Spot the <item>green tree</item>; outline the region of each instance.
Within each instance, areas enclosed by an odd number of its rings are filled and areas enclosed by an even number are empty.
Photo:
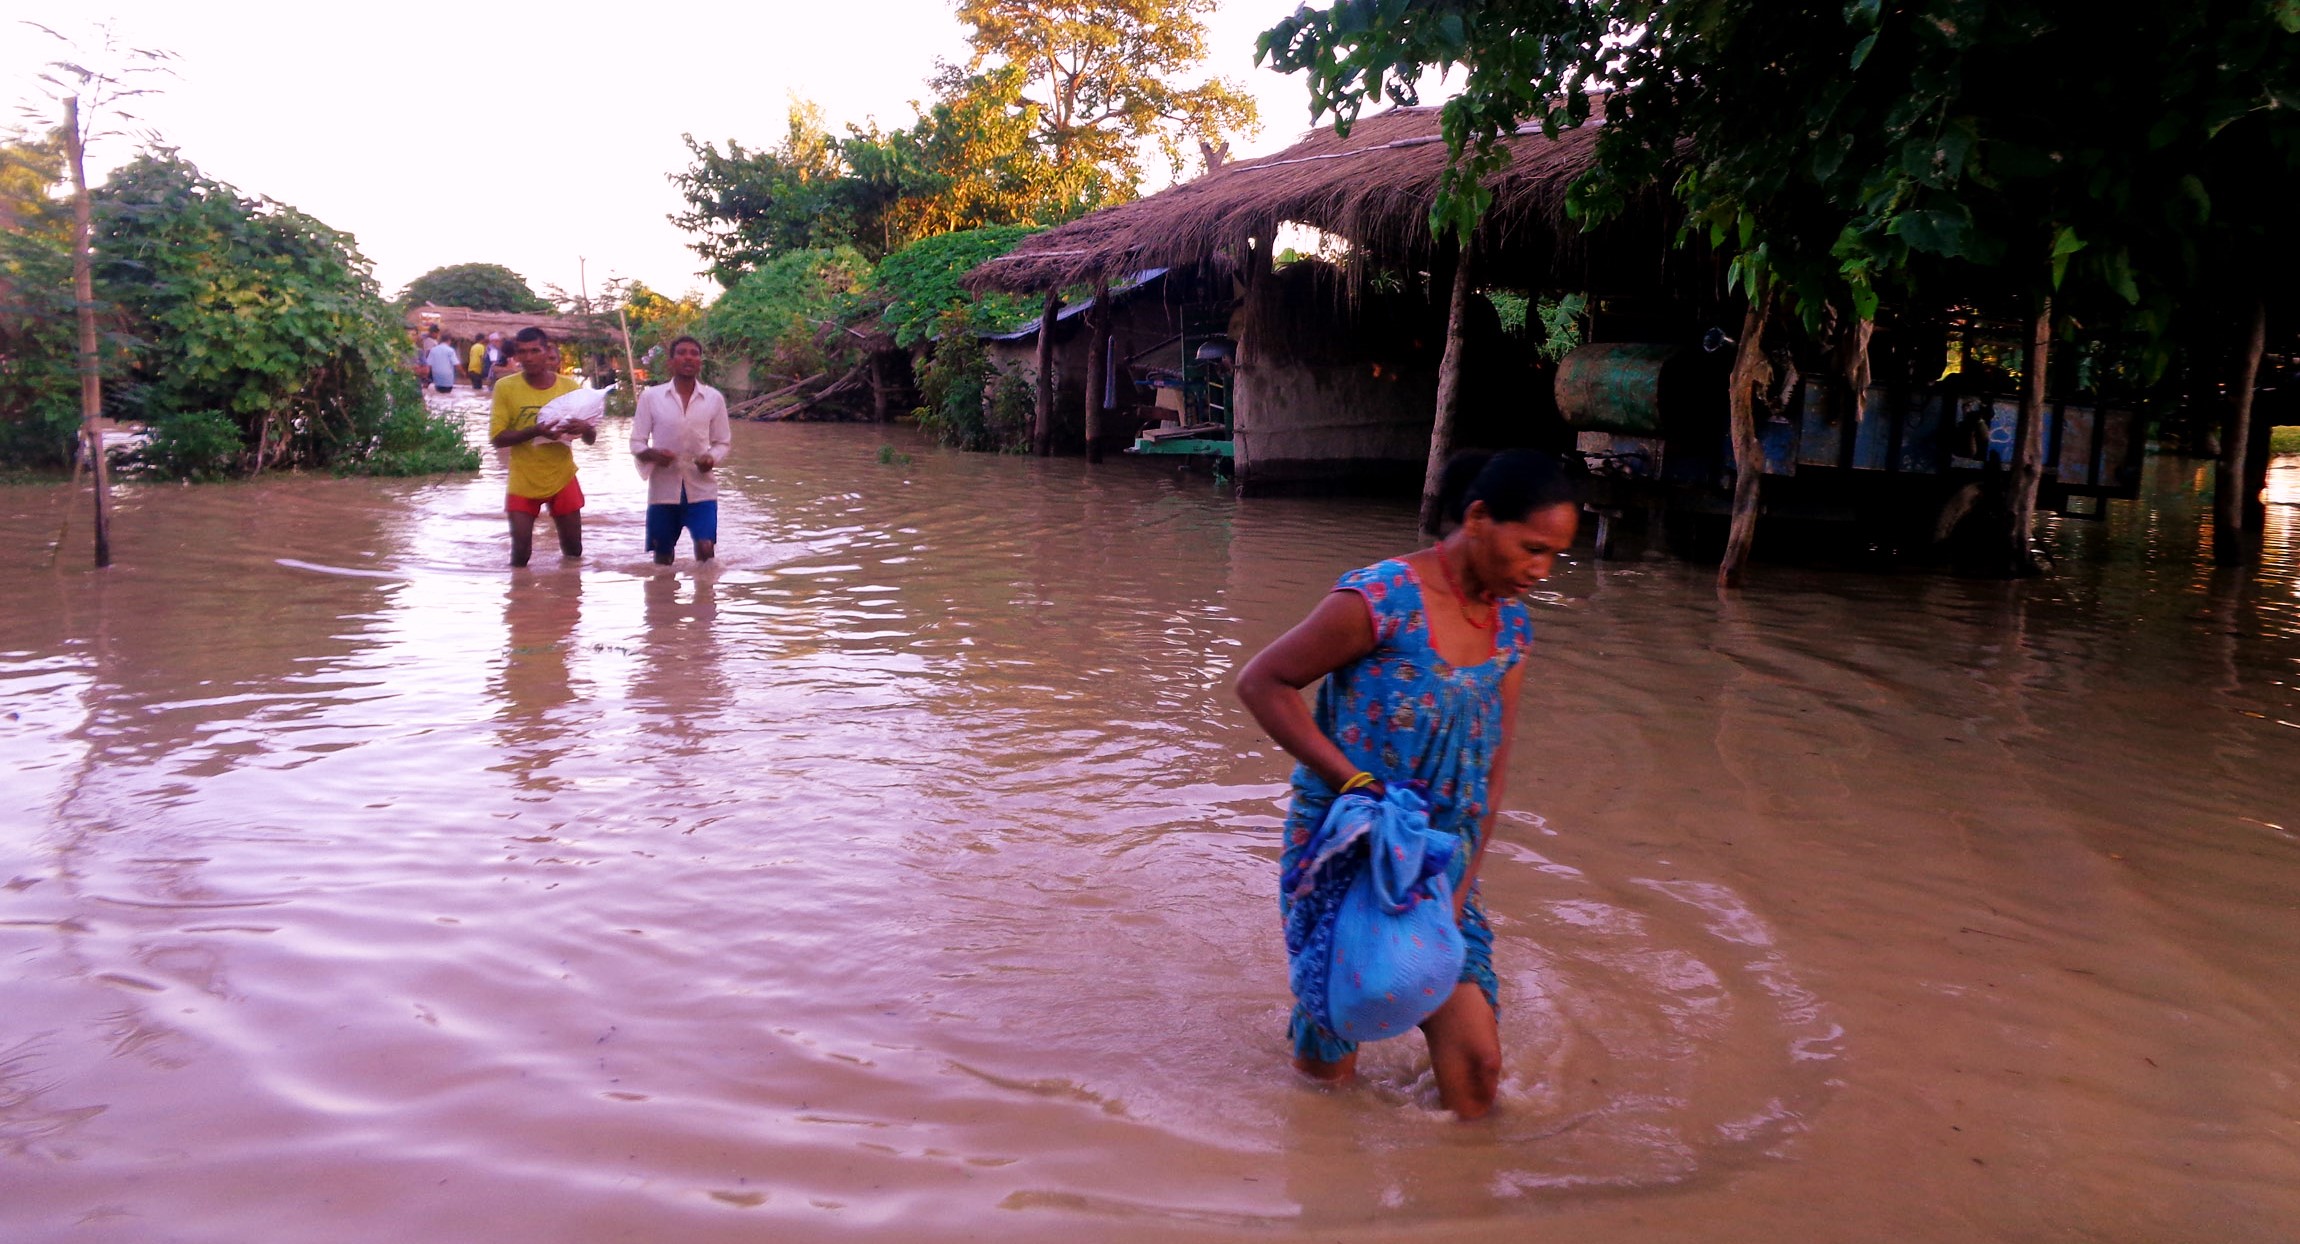
[[[551,305],[536,294],[521,275],[499,264],[468,263],[438,267],[409,282],[396,302],[403,308],[423,303],[493,312],[536,313],[552,311]]]
[[[926,237],[985,226],[1054,224],[1136,193],[1144,149],[1161,150],[1179,172],[1193,140],[1216,146],[1254,123],[1253,103],[1236,85],[1217,79],[1190,86],[1178,82],[1205,57],[1205,15],[1215,0],[1065,0],[1052,4],[962,0],[958,15],[971,28],[968,65],[943,65],[929,83],[933,94],[910,126],[882,131],[874,122],[834,136],[817,106],[794,100],[783,140],[765,151],[687,139],[690,167],[671,175],[687,205],[670,219],[693,236],[692,246],[724,288],[780,253],[845,245],[874,260]]]
[[[1098,180],[1089,170],[1060,168],[1039,138],[1038,107],[1024,98],[1025,75],[1009,66],[973,74],[946,64],[935,80],[937,96],[912,128],[889,137],[906,155],[902,185],[887,217],[889,242],[897,247],[942,233],[986,227],[1053,224],[1079,216],[1099,203]]]
[[[119,311],[132,344],[125,383],[107,390],[107,406],[119,415],[148,419],[153,433],[145,465],[164,474],[198,477],[298,466],[384,473],[474,469],[478,461],[456,424],[428,415],[404,362],[405,333],[348,236],[275,200],[250,200],[166,150],[136,157],[96,191],[98,292]]]
[[[900,187],[900,164],[881,159],[872,179],[853,175],[838,139],[828,131],[819,105],[793,99],[783,140],[770,149],[752,150],[730,139],[724,151],[683,134],[694,161],[687,170],[670,175],[688,206],[670,220],[694,236],[690,245],[708,264],[708,275],[729,290],[748,272],[783,252],[871,242],[877,213],[883,210],[883,184],[890,176]],[[880,141],[876,135],[859,134],[861,141]]]
[[[1254,101],[1235,83],[1216,77],[1191,86],[1178,82],[1205,60],[1207,39],[1203,18],[1215,10],[1217,0],[958,0],[958,17],[969,29],[972,73],[1005,66],[1022,74],[1022,100],[1032,106],[1038,135],[1059,178],[1078,177],[1090,184],[1086,197],[1095,204],[1132,198],[1141,178],[1140,152],[1146,144],[1162,152],[1178,175],[1189,161],[1188,143],[1223,144],[1227,135],[1255,127]]]
[[[0,143],[0,463],[55,467],[70,463],[81,418],[70,252],[71,211],[56,193],[63,179],[61,142],[52,138]]]
[[[2293,250],[2274,201],[2300,168],[2293,104],[2300,103],[2300,4],[2292,0],[2155,0],[2109,9],[2068,0],[1795,0],[1755,5],[1709,0],[1342,0],[1323,10],[1303,9],[1262,36],[1261,52],[1282,69],[1307,73],[1315,111],[1347,124],[1367,101],[1412,101],[1414,82],[1429,68],[1462,66],[1464,90],[1444,104],[1444,130],[1455,160],[1433,214],[1435,224],[1465,230],[1488,205],[1479,180],[1508,158],[1500,141],[1531,120],[1551,134],[1591,119],[1593,90],[1605,92],[1597,163],[1573,189],[1572,210],[1591,223],[1611,217],[1652,186],[1672,188],[1694,236],[1731,254],[1735,278],[1752,282],[1758,331],[1773,296],[1815,333],[1861,339],[1884,299],[1920,316],[1950,306],[1979,306],[2038,325],[2026,355],[2030,396],[2041,395],[2049,326],[2127,329],[2145,341],[2143,371],[2161,371],[2174,318],[2213,301],[2197,294],[2289,272]]]
[[[711,305],[699,334],[716,349],[750,358],[757,369],[786,383],[841,366],[852,366],[860,342],[846,330],[846,322],[856,314],[859,298],[870,277],[871,265],[856,249],[842,246],[784,251],[758,265]]]

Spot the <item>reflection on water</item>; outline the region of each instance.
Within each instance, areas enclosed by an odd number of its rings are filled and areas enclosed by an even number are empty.
[[[13,774],[0,852],[0,1235],[10,1239],[515,1240],[1227,1236],[1524,1238],[1532,1220],[1589,1238],[2274,1239],[2300,1212],[2295,1144],[2300,872],[2300,464],[2279,464],[2264,566],[2214,571],[2197,464],[2158,462],[2153,505],[2054,525],[2055,578],[2017,585],[1760,569],[1755,591],[1721,603],[1698,567],[1571,563],[1536,601],[1542,641],[1486,891],[1499,936],[1509,1079],[1490,1125],[1447,1124],[1413,1042],[1369,1047],[1362,1088],[1321,1093],[1289,1079],[1273,872],[1285,766],[1224,691],[1239,660],[1299,617],[1338,572],[1408,546],[1410,512],[1358,503],[1238,499],[1156,468],[942,454],[896,433],[912,462],[879,464],[886,429],[742,425],[727,471],[720,564],[654,568],[639,545],[643,490],[606,437],[585,455],[587,561],[507,571],[499,478],[124,489],[111,573],[49,567],[59,495],[0,489],[0,758]]]

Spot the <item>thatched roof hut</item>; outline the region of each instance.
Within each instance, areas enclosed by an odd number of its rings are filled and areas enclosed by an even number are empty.
[[[409,308],[403,320],[411,331],[433,326],[444,330],[451,339],[466,342],[500,331],[507,341],[519,331],[529,326],[541,328],[556,341],[606,343],[619,347],[623,344],[623,332],[610,320],[583,316],[485,311],[425,303]]]
[[[1449,159],[1436,107],[1403,107],[1360,119],[1346,137],[1321,128],[1276,155],[1216,167],[1198,178],[1134,202],[1108,208],[1026,239],[1015,251],[981,265],[967,279],[976,288],[1026,292],[1123,277],[1144,269],[1236,260],[1248,238],[1269,239],[1288,221],[1308,225],[1385,254],[1421,254],[1430,248],[1429,212]],[[1593,123],[1551,139],[1531,125],[1506,142],[1512,160],[1487,181],[1495,199],[1478,232],[1477,249],[1484,254],[1542,255],[1552,264],[1579,247],[1580,229],[1564,219],[1566,189],[1591,165],[1598,127]]]

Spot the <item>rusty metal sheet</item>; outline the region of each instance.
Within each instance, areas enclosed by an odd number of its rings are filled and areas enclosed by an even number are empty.
[[[2086,486],[2097,482],[2094,472],[2096,416],[2092,407],[2079,404],[2061,404],[2055,426],[2057,443],[2053,461],[2058,482],[2065,486]]]
[[[1847,445],[1847,423],[1828,385],[1810,383],[1803,386],[1801,396],[1798,447],[1795,461],[1800,465],[1836,467],[1844,464]]]

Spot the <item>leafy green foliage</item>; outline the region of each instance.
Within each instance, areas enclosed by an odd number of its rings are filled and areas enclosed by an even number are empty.
[[[876,177],[856,176],[849,168],[841,141],[827,131],[818,105],[795,100],[790,107],[785,138],[773,148],[753,151],[730,139],[725,150],[683,134],[694,161],[688,169],[670,176],[689,206],[670,221],[695,236],[690,246],[708,263],[708,274],[723,287],[732,288],[744,274],[784,251],[850,246],[862,249],[883,238],[879,220],[890,197],[882,183],[889,175],[900,181],[900,169],[875,168]]]
[[[71,288],[70,212],[51,192],[62,177],[61,143],[50,141],[0,144],[0,464],[52,467],[69,464],[80,422],[75,306]]]
[[[1176,81],[1206,57],[1205,17],[1216,9],[1216,0],[961,0],[957,11],[973,51],[971,71],[1002,68],[1020,72],[1021,101],[1028,104],[1055,181],[1070,183],[1086,201],[1097,203],[1132,199],[1142,177],[1138,153],[1147,145],[1160,149],[1177,175],[1187,165],[1186,141],[1218,142],[1223,134],[1255,127],[1256,105],[1238,84],[1217,78],[1189,87]]]
[[[1582,319],[1587,310],[1587,297],[1580,293],[1570,293],[1554,299],[1542,299],[1533,306],[1532,323],[1539,326],[1543,339],[1534,351],[1552,364],[1583,344]]]
[[[715,348],[746,356],[770,375],[792,380],[853,362],[857,341],[844,327],[872,273],[869,262],[851,246],[791,250],[772,257],[742,278],[709,308],[700,334]]]
[[[207,481],[231,476],[243,450],[239,423],[222,412],[211,410],[168,411],[150,423],[147,440],[133,452],[131,465],[144,472],[176,479]]]
[[[420,404],[398,406],[376,427],[372,450],[364,455],[341,458],[335,465],[336,473],[347,475],[402,476],[473,471],[479,466],[478,454],[455,421],[433,415]]]
[[[522,276],[504,266],[484,263],[469,263],[436,268],[409,282],[396,301],[402,308],[423,303],[498,312],[536,313],[552,311],[552,305],[537,295]]]
[[[1204,19],[1215,0],[1067,0],[1057,4],[1002,0],[962,0],[958,9],[973,52],[967,65],[944,65],[929,83],[933,97],[908,128],[846,125],[843,137],[832,133],[817,105],[793,101],[783,139],[764,151],[685,138],[693,161],[672,177],[687,205],[673,217],[723,288],[779,253],[846,245],[874,260],[927,237],[980,227],[1055,224],[1136,195],[1144,149],[1161,150],[1178,173],[1189,160],[1189,142],[1219,151],[1227,134],[1254,125],[1253,101],[1235,84],[1213,79],[1191,87],[1176,80],[1205,57]]]
[[[420,431],[429,416],[403,363],[404,333],[349,237],[283,204],[246,199],[168,151],[133,159],[96,192],[99,295],[116,307],[132,341],[124,383],[106,390],[113,413],[150,420],[163,449],[147,460],[159,470],[211,475],[219,419],[229,423],[238,438],[230,469],[257,470],[280,466],[389,469],[395,458],[371,463],[389,433],[402,446],[446,436]],[[477,456],[466,449],[455,469],[475,469]]]
[[[939,343],[917,376],[923,405],[914,412],[919,427],[945,445],[972,451],[1020,452],[1028,447],[1035,409],[1035,393],[1019,374],[995,366],[969,321],[967,308],[953,308],[938,321]]]
[[[879,316],[899,346],[911,347],[926,339],[948,311],[967,308],[966,323],[977,329],[1005,330],[1017,327],[1033,315],[1019,298],[1006,294],[975,295],[961,284],[963,276],[981,263],[1010,251],[1034,231],[1034,227],[1007,225],[957,231],[924,238],[885,258],[876,269],[873,286],[886,303]]]
[[[1794,0],[1756,5],[1714,0],[1341,0],[1323,9],[1303,9],[1262,36],[1261,55],[1309,78],[1314,116],[1331,112],[1344,127],[1371,100],[1409,101],[1425,69],[1462,66],[1464,91],[1444,104],[1444,133],[1456,158],[1432,218],[1443,228],[1467,229],[1488,205],[1480,180],[1508,159],[1500,140],[1530,120],[1553,134],[1592,118],[1592,91],[1606,90],[1597,165],[1574,189],[1572,208],[1587,221],[1614,217],[1649,187],[1670,186],[1686,212],[1687,232],[1733,255],[1736,284],[1762,268],[1810,328],[1875,316],[1882,296],[1934,306],[1961,300],[2029,301],[2057,287],[2061,308],[2160,338],[2216,251],[2243,282],[2290,270],[2292,247],[2275,200],[2299,171],[2300,15],[2287,0],[2152,0],[2111,9],[2070,0]]]

